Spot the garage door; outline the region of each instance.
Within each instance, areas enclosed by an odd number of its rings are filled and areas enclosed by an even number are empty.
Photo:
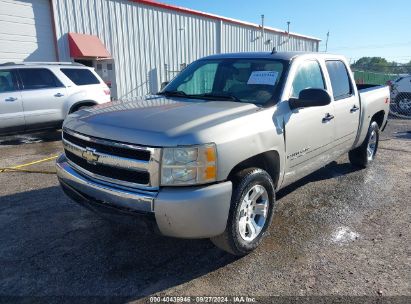
[[[53,32],[52,28],[50,4],[50,0],[0,0],[0,62],[39,61],[56,61]]]

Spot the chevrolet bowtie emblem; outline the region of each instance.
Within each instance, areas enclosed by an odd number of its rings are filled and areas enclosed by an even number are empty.
[[[99,157],[100,156],[95,153],[96,151],[96,150],[91,148],[87,148],[85,149],[87,150],[82,152],[82,157],[87,160],[88,163],[94,164],[98,161]]]

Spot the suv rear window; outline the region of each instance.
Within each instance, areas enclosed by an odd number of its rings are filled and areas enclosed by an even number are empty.
[[[39,68],[31,68],[27,69],[19,69],[18,72],[21,78],[23,85],[24,90],[31,90],[51,88],[60,87],[64,86],[61,83],[51,71],[47,69]]]
[[[64,68],[60,70],[75,84],[79,86],[83,85],[87,85],[100,84],[100,82],[96,77],[90,70],[86,69],[85,69]]]
[[[352,95],[353,90],[351,84],[345,64],[341,61],[335,60],[330,61],[326,61],[326,65],[330,78],[333,91],[334,100],[344,99]]]

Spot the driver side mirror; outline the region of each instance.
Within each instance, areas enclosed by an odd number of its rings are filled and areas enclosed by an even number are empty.
[[[289,98],[289,105],[292,110],[299,108],[313,107],[318,106],[324,106],[330,104],[331,98],[327,91],[323,89],[313,88],[309,88],[301,91],[298,98]]]

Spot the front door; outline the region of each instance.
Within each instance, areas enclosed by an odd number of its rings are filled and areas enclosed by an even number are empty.
[[[32,126],[42,126],[53,125],[63,120],[63,108],[66,97],[66,89],[63,85],[50,70],[43,68],[22,68],[18,70],[23,88],[22,95],[24,111],[25,113],[26,125],[29,129]]]
[[[332,103],[325,106],[301,108],[292,110],[285,118],[286,165],[283,186],[287,185],[316,170],[325,164],[330,161],[334,145],[333,141],[335,130],[335,122],[333,118],[334,107]],[[292,85],[290,96],[297,99],[301,90],[309,88],[315,88],[326,89],[326,87],[319,63],[315,60],[306,60],[298,66]]]
[[[18,89],[15,72],[11,69],[9,70],[0,70],[0,133],[10,132],[23,130],[25,126],[24,114],[22,102],[21,93]]]

